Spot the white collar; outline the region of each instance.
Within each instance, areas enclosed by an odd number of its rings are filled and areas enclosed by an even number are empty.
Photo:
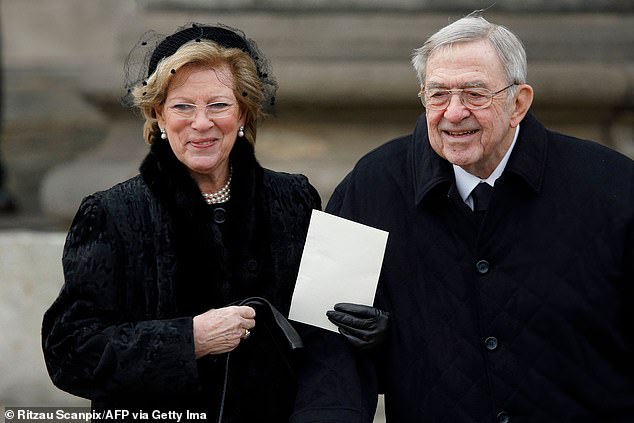
[[[470,196],[471,191],[481,182],[485,182],[492,186],[495,186],[495,181],[500,177],[504,170],[517,140],[519,132],[519,124],[516,129],[512,143],[501,161],[489,177],[483,180],[476,176],[469,173],[459,166],[453,165],[457,188],[460,195],[464,202],[471,207],[473,207],[473,203]]]

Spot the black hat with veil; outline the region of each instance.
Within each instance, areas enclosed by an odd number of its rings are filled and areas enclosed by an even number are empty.
[[[181,28],[171,35],[163,35],[153,31],[149,31],[144,34],[130,52],[126,60],[124,69],[126,94],[122,100],[123,104],[129,106],[133,105],[132,91],[136,86],[145,85],[146,81],[156,69],[159,62],[164,58],[172,55],[183,45],[190,41],[210,40],[226,48],[236,48],[245,52],[254,61],[260,81],[263,96],[262,109],[265,113],[273,113],[275,106],[275,97],[278,85],[271,71],[271,67],[268,60],[259,49],[255,41],[246,37],[242,31],[222,24],[208,25],[193,23]]]

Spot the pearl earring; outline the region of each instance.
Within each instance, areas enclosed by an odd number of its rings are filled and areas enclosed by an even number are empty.
[[[167,134],[164,128],[162,128],[160,129],[161,133],[161,139],[165,140],[166,138],[167,140]]]
[[[245,133],[244,132],[244,126],[241,126],[238,131],[237,135],[239,136],[237,137],[244,137]]]

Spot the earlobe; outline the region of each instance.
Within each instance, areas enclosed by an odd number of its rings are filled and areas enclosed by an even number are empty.
[[[518,90],[515,96],[514,105],[514,110],[511,116],[510,124],[513,128],[517,127],[527,113],[531,106],[533,99],[533,88],[527,84],[519,85]]]
[[[154,113],[158,123],[159,127],[163,128],[167,125],[165,125],[165,120],[162,114],[162,109],[158,107],[155,107],[154,109]]]

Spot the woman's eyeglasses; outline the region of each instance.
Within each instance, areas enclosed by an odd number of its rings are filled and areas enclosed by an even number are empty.
[[[195,118],[198,109],[204,109],[206,117],[209,119],[213,119],[227,117],[231,115],[235,104],[223,102],[214,102],[203,106],[199,106],[195,104],[187,103],[178,103],[168,106],[169,110],[181,117],[187,119],[191,119]]]

